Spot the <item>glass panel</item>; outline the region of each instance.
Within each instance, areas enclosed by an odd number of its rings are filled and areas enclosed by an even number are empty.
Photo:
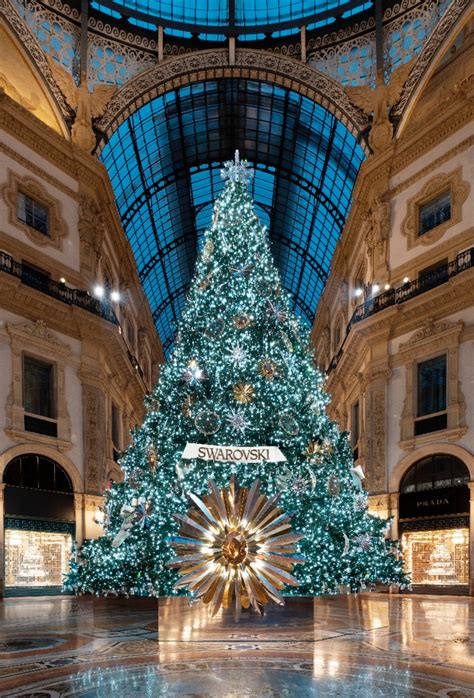
[[[25,412],[46,417],[53,417],[53,365],[40,361],[28,356],[24,356],[23,361],[23,378],[24,406]]]
[[[153,17],[159,17],[165,20],[181,23],[185,25],[204,25],[210,28],[229,25],[229,0],[114,0],[115,9],[122,7]],[[235,23],[239,26],[255,27],[301,19],[324,12],[334,10],[334,15],[338,16],[346,6],[350,5],[349,0],[300,0],[296,2],[292,0],[281,0],[277,2],[271,2],[267,0],[238,0],[234,3],[235,11]],[[361,0],[360,4],[348,11],[349,15],[371,6],[371,2],[365,2]],[[93,2],[94,6],[108,14],[114,14],[111,10],[105,7],[98,2]]]
[[[422,235],[449,219],[451,218],[451,192],[447,191],[442,193],[432,200],[424,204],[419,207],[419,235]]]
[[[467,585],[469,580],[469,528],[428,531],[407,532],[402,535],[402,547],[406,571],[410,573],[413,585],[431,585],[440,586]]]
[[[67,573],[69,565],[69,557],[72,545],[72,536],[68,533],[56,533],[10,529],[5,529],[5,587],[53,587],[62,585],[63,575]]]
[[[417,403],[417,415],[418,417],[440,412],[446,409],[446,354],[432,359],[419,363],[417,369],[417,392],[418,396]]]
[[[48,224],[48,209],[38,202],[21,192],[18,192],[17,197],[17,218],[29,226],[46,235],[49,235]]]
[[[445,454],[435,454],[420,460],[411,467],[404,477],[401,485],[400,492],[406,492],[423,491],[433,489],[438,489],[446,487],[459,486],[469,481],[469,472],[463,462],[456,458]]]

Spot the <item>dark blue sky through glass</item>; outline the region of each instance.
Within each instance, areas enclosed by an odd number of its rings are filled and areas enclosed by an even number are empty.
[[[292,294],[295,310],[307,323],[311,323],[349,207],[354,183],[364,155],[354,136],[326,109],[301,95],[267,83],[234,78],[192,84],[157,98],[140,108],[112,135],[101,156],[109,172],[123,224],[136,258],[138,269],[165,351],[169,353],[194,267],[199,240],[210,221],[213,202],[224,186],[219,172],[223,162],[231,157],[237,147],[256,169],[251,189],[257,213],[270,230],[270,238],[276,263],[280,270],[284,287]]]

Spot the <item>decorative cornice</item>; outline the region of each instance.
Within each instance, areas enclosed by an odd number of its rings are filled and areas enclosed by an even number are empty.
[[[453,322],[449,320],[444,320],[436,321],[432,318],[428,317],[421,328],[415,332],[407,342],[400,344],[399,353],[403,355],[408,352],[411,353],[414,348],[421,348],[427,342],[432,345],[433,341],[441,337],[444,342],[448,343],[448,337],[452,336],[457,342],[464,327],[464,322],[460,320]]]
[[[451,160],[458,155],[474,145],[474,136],[469,136],[448,150],[440,156],[432,161],[427,165],[419,170],[413,175],[404,180],[397,185],[392,187],[387,193],[387,196],[391,198],[397,195],[419,181],[424,177]]]
[[[459,441],[466,433],[469,427],[463,426],[450,429],[446,429],[441,432],[434,432],[419,436],[415,436],[401,441],[397,444],[401,450],[410,451],[416,448],[419,448],[424,445],[435,442],[438,443],[441,439],[446,442]]]
[[[78,193],[66,185],[65,183],[48,173],[43,169],[5,144],[0,142],[0,151],[30,171],[33,172],[44,181],[46,181],[57,189],[65,194],[74,200],[78,200]]]
[[[68,358],[71,354],[71,350],[70,346],[58,338],[50,329],[43,320],[37,320],[33,322],[7,323],[7,332],[12,337],[21,337],[30,343],[32,342],[52,346],[54,347],[54,352]]]

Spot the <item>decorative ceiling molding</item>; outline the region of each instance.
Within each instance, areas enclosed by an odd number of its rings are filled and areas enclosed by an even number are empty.
[[[9,0],[0,0],[0,16],[5,22],[19,40],[33,62],[53,96],[58,106],[63,117],[67,118],[71,117],[72,113],[63,96],[54,78],[48,63],[47,58],[37,39],[33,34],[24,20],[17,12]]]
[[[404,112],[409,109],[412,96],[414,96],[425,75],[429,70],[432,65],[433,59],[440,48],[463,13],[465,9],[470,6],[470,0],[452,0],[451,4],[435,28],[433,32],[423,48],[404,86],[401,96],[392,113],[392,117],[401,118],[404,116]],[[397,131],[400,131],[400,125]]]
[[[231,66],[228,49],[216,49],[183,55],[165,61],[128,81],[110,100],[102,117],[96,121],[96,126],[108,139],[120,124],[139,108],[156,97],[170,91],[197,81],[212,80],[220,78],[240,78],[268,82],[299,93],[319,103],[338,118],[354,136],[359,137],[368,127],[368,118],[351,103],[343,88],[337,81],[294,59],[258,50],[238,49],[235,54],[235,61]],[[105,140],[101,139],[98,147],[99,153],[105,144]],[[365,153],[369,153],[366,141],[362,140]]]

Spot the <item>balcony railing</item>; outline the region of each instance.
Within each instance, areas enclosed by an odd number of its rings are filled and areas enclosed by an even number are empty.
[[[356,308],[346,328],[345,339],[338,352],[332,359],[328,368],[328,372],[334,370],[342,357],[345,342],[350,331],[355,324],[389,307],[403,303],[445,283],[453,277],[466,270],[474,267],[474,246],[457,255],[454,261],[440,266],[413,281],[408,282],[397,288],[390,289],[370,298]]]
[[[9,274],[19,279],[22,283],[64,303],[81,308],[108,321],[118,325],[118,319],[112,307],[108,304],[102,302],[90,295],[87,291],[71,288],[62,283],[50,279],[48,275],[27,265],[16,261],[9,255],[0,251],[0,270]]]

